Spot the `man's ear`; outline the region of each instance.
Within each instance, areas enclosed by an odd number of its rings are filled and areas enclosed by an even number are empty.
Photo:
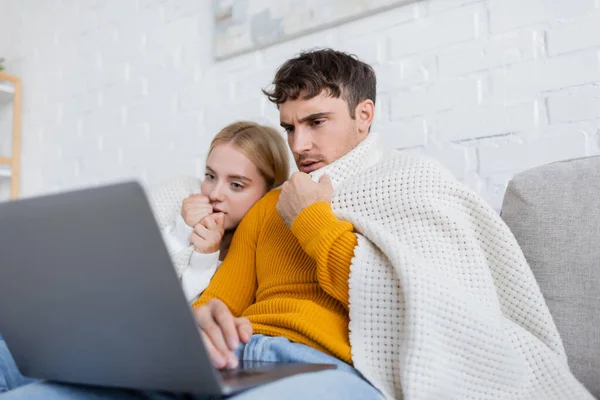
[[[355,110],[355,117],[360,135],[365,135],[369,133],[369,129],[373,122],[375,111],[375,106],[372,100],[368,99],[363,101],[358,104]]]

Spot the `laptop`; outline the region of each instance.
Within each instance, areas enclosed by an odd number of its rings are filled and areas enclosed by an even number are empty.
[[[220,371],[214,368],[197,328],[143,189],[136,181],[116,184],[0,204],[0,331],[24,376],[67,383],[212,395],[227,395],[296,374],[336,368],[334,365],[295,363],[274,364],[243,360],[235,371]]]

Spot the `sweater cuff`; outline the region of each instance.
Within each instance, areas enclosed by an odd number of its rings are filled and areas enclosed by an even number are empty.
[[[220,250],[213,253],[207,254],[201,253],[195,250],[191,255],[189,268],[200,270],[206,269],[210,269],[209,268],[219,264]]]
[[[172,255],[176,254],[190,246],[189,238],[194,230],[186,225],[182,217],[179,215],[175,217],[175,222],[162,230],[163,239],[170,254]]]
[[[303,209],[292,223],[291,231],[295,235],[305,252],[314,259],[318,258],[319,243],[328,236],[332,235],[337,237],[343,231],[352,230],[351,224],[340,220],[334,215],[330,204],[326,202],[317,202]]]
[[[180,243],[184,244],[184,247],[189,247],[190,243],[189,239],[194,230],[192,227],[187,226],[181,214],[177,214],[175,221],[175,227],[173,231],[174,236]]]

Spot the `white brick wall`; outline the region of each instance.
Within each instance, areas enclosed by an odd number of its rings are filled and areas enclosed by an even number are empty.
[[[200,174],[209,140],[223,125],[242,117],[278,125],[278,112],[259,91],[268,84],[279,64],[302,49],[318,46],[330,46],[354,53],[373,65],[379,75],[376,126],[389,146],[435,157],[498,209],[508,180],[517,172],[550,161],[600,153],[600,0],[425,0],[221,62],[212,60],[211,0],[84,0],[73,2],[61,0],[0,0],[0,56],[8,58],[8,71],[22,77],[25,89],[23,133],[23,195],[31,195],[134,177],[150,184],[180,173]],[[0,139],[0,154],[8,152],[4,140]]]

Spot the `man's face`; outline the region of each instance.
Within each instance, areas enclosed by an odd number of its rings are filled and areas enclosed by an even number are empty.
[[[289,100],[279,106],[281,126],[285,129],[289,146],[294,156],[297,167],[302,172],[309,173],[325,166],[335,161],[353,149],[366,137],[372,118],[372,102],[368,100],[358,105],[355,120],[351,117],[347,101],[342,98],[330,97],[325,91],[311,99],[305,100],[301,98],[294,100]],[[367,102],[368,111],[366,116],[363,109]]]

